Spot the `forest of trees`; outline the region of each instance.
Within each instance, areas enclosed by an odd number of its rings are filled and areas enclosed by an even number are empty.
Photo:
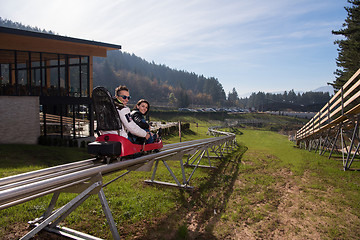
[[[53,31],[49,30],[41,29],[37,27],[33,27],[28,25],[24,25],[24,24],[18,22],[14,22],[8,19],[4,19],[0,17],[0,26],[5,27],[19,29],[30,31],[40,32],[50,34],[55,34]]]
[[[252,93],[250,97],[239,100],[239,106],[246,108],[255,108],[256,110],[265,111],[291,110],[296,111],[318,111],[329,101],[331,97],[328,92],[310,92],[300,93],[296,94],[294,90],[290,90],[289,92],[285,91],[285,92],[281,94],[263,93],[265,92]]]
[[[193,73],[172,69],[164,65],[158,65],[153,62],[150,63],[133,54],[119,51],[109,51],[107,58],[94,58],[94,85],[100,85],[112,89],[121,84],[126,85],[131,89],[131,95],[136,98],[146,98],[154,102],[161,103],[169,103],[168,105],[180,107],[186,107],[190,105],[219,106],[226,104],[226,95],[222,86],[216,78],[206,78]]]
[[[209,78],[182,70],[178,70],[172,69],[166,65],[151,63],[133,54],[114,50],[116,51],[109,51],[106,58],[95,57],[93,62],[94,82],[94,86],[104,86],[112,92],[119,85],[125,85],[129,87],[134,101],[141,98],[146,98],[155,105],[174,107],[202,106],[203,107],[229,107],[252,108],[259,110],[281,110],[318,111],[330,98],[329,93],[317,92],[295,93],[294,90],[280,94],[264,93],[263,92],[253,93],[247,98],[239,98],[238,94],[235,88],[226,95],[224,90],[219,80],[213,77]],[[26,26],[20,23],[14,22],[0,17],[0,26],[15,28],[52,34],[56,33],[35,27]]]
[[[344,8],[348,14],[342,29],[331,32],[335,35],[342,35],[344,38],[340,40],[336,40],[335,43],[339,46],[338,50],[339,54],[336,60],[336,63],[339,68],[335,71],[336,80],[330,85],[333,85],[334,89],[339,90],[350,78],[360,67],[360,0],[347,0],[352,5]]]

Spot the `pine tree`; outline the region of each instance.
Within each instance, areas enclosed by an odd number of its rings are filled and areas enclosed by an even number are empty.
[[[360,67],[360,0],[348,0],[348,2],[353,5],[349,7],[344,7],[348,14],[348,16],[345,20],[345,22],[343,25],[344,28],[337,31],[331,31],[335,35],[343,35],[345,39],[337,40],[333,43],[338,44],[338,49],[339,53],[336,59],[336,63],[339,68],[334,72],[336,79],[333,83],[328,83],[331,85],[338,91],[347,81]]]
[[[233,106],[236,105],[237,101],[239,100],[238,95],[238,94],[235,88],[233,88],[231,93],[230,91],[228,94],[228,100],[231,106],[232,104]]]

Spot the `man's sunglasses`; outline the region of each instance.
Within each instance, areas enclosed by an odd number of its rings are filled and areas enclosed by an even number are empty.
[[[118,96],[125,100],[126,99],[130,100],[131,98],[131,96],[119,95]]]

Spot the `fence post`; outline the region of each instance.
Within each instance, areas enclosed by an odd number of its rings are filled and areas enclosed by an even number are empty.
[[[341,107],[342,117],[344,114],[344,108],[343,93],[343,85],[341,88]]]
[[[330,122],[330,101],[328,101],[327,111],[328,117],[328,125]]]

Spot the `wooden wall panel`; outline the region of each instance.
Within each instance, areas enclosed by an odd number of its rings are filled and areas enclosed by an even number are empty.
[[[72,54],[77,55],[106,57],[107,50],[115,50],[104,47],[86,44],[56,40],[43,38],[39,38],[26,36],[16,35],[4,33],[0,33],[0,49],[7,49],[24,51],[45,52],[51,53]]]

